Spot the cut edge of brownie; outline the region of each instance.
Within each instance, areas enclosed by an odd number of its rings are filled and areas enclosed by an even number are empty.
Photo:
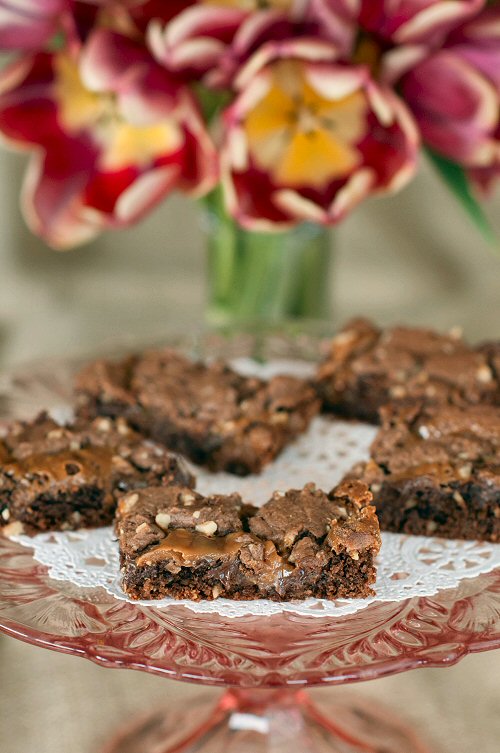
[[[4,523],[0,530],[5,535],[10,536],[22,534],[33,535],[43,532],[76,530],[82,528],[97,528],[111,525],[114,517],[114,505],[105,503],[105,494],[103,489],[95,485],[89,485],[70,492],[47,493],[39,495],[31,502],[28,510],[19,512],[12,516],[8,502],[4,505],[2,512]]]
[[[500,408],[493,406],[477,406],[466,408],[454,406],[433,406],[412,403],[404,406],[386,406],[381,412],[383,424],[372,445],[370,460],[356,465],[346,478],[357,478],[367,483],[373,495],[381,529],[398,533],[470,540],[500,541]]]
[[[374,498],[381,529],[397,533],[468,540],[482,540],[494,543],[500,541],[500,488],[494,489],[488,483],[468,482],[451,482],[445,486],[437,485],[432,477],[421,474],[418,478],[398,481],[383,480],[370,485]]]
[[[369,380],[359,380],[353,385],[349,385],[348,370],[351,359],[361,356],[371,348],[379,340],[382,330],[366,318],[358,317],[347,322],[329,343],[329,353],[318,366],[315,383],[324,411],[330,411],[342,417],[364,420],[370,423],[378,423],[378,403],[380,399],[375,401],[375,407],[368,398],[373,385]],[[342,375],[344,368],[347,372]]]

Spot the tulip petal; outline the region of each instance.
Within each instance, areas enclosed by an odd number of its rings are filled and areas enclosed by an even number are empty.
[[[477,69],[450,49],[439,51],[421,63],[404,78],[403,87],[405,99],[410,103],[426,143],[439,153],[463,165],[474,166],[485,166],[494,159],[495,141],[492,135],[499,123],[499,97],[493,86]]]
[[[131,184],[129,188],[122,192],[117,201],[115,208],[115,214],[117,223],[126,225],[138,221],[160,200],[175,187],[179,174],[179,166],[173,165],[168,165],[146,172]]]
[[[442,42],[448,32],[478,13],[485,4],[484,0],[362,0],[359,15],[359,21],[362,27],[380,38],[389,40],[396,45],[411,45],[423,43],[433,47]]]
[[[197,5],[188,8],[174,18],[165,26],[158,22],[150,23],[147,34],[147,40],[154,57],[168,69],[191,77],[200,75],[217,67],[227,48],[244,19],[249,15],[246,11],[231,8]]]
[[[484,4],[483,0],[448,0],[444,2],[429,3],[428,6],[418,11],[396,30],[393,36],[394,41],[399,44],[403,44],[424,39],[436,31],[445,32],[452,28],[468,17],[476,13]],[[408,4],[418,6],[418,3],[414,2]]]
[[[33,152],[23,191],[24,213],[32,229],[57,248],[64,248],[89,239],[105,227],[122,226],[136,221],[173,190],[178,189],[200,196],[214,186],[218,178],[216,153],[190,91],[155,62],[144,49],[131,40],[105,29],[97,29],[88,39],[79,54],[41,53],[11,66],[0,75],[0,132],[11,144]]]
[[[327,218],[324,209],[313,201],[308,199],[296,191],[289,189],[283,189],[273,193],[273,199],[274,203],[290,216],[299,220],[320,223],[324,223]]]
[[[243,226],[260,230],[283,229],[306,219],[327,224],[337,222],[368,194],[397,190],[414,175],[419,144],[419,136],[414,120],[402,101],[393,93],[372,81],[365,67],[341,65],[336,62],[335,48],[326,49],[322,43],[314,51],[312,40],[295,44],[290,40],[285,44],[269,44],[249,61],[237,82],[242,91],[224,115],[226,134],[222,154],[222,173],[224,192],[229,210]]]
[[[104,224],[93,217],[93,221],[83,216],[82,193],[87,183],[92,163],[92,154],[89,150],[89,145],[83,145],[80,149],[73,143],[60,141],[59,150],[35,155],[32,159],[25,177],[21,200],[24,216],[31,230],[42,237],[54,248],[63,249],[92,239],[102,228]]]
[[[0,50],[34,50],[42,48],[58,28],[61,14],[68,8],[68,0],[0,0]]]
[[[473,67],[481,72],[495,87],[500,94],[500,9],[498,5],[487,8],[481,13],[453,32],[446,45],[457,55],[468,62]]]

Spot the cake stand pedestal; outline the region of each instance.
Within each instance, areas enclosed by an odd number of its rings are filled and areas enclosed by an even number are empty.
[[[214,706],[213,697],[197,697],[193,708],[183,710],[159,709],[122,730],[102,749],[101,753],[156,753],[233,751],[253,753],[283,753],[293,751],[304,753],[326,753],[332,751],[342,753],[429,753],[429,749],[419,740],[414,732],[386,710],[372,705],[368,708],[361,700],[324,705],[312,702],[304,690],[251,690],[228,689]]]
[[[311,702],[306,687],[336,685],[369,680],[423,666],[442,667],[454,664],[466,654],[500,647],[500,569],[475,577],[463,578],[456,587],[440,591],[434,596],[409,598],[403,601],[373,602],[353,614],[333,618],[320,612],[306,616],[287,611],[263,616],[225,617],[216,613],[199,614],[178,603],[164,608],[121,601],[100,588],[86,588],[49,577],[48,569],[34,559],[32,550],[0,535],[0,630],[16,638],[46,648],[86,658],[104,667],[136,669],[183,681],[222,688],[219,701],[193,693],[193,703],[173,702],[118,732],[102,753],[340,753],[429,753],[415,733],[387,711],[347,696],[339,703]],[[78,361],[66,360],[37,363],[0,377],[0,414],[6,419],[32,416],[43,408],[71,408],[73,378]],[[193,356],[244,357],[299,359],[312,362],[319,356],[319,334],[275,335],[250,332],[231,337],[209,334],[176,338],[169,342]]]
[[[179,604],[161,609],[117,600],[102,589],[81,588],[49,577],[46,567],[34,560],[30,549],[0,536],[0,629],[9,635],[42,647],[84,657],[105,667],[136,669],[190,682],[228,688],[214,706],[213,697],[193,696],[193,703],[173,703],[119,731],[102,753],[246,753],[298,751],[305,753],[423,753],[430,751],[412,730],[383,710],[346,696],[340,703],[312,702],[305,689],[309,686],[328,686],[367,680],[423,666],[450,666],[469,653],[500,647],[500,570],[463,580],[456,588],[445,590],[431,597],[417,597],[398,602],[374,602],[359,612],[336,619],[320,615],[309,617],[287,612],[268,616],[225,617],[215,614],[197,614]]]

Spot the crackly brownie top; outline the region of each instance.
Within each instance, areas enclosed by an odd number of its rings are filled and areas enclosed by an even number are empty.
[[[132,405],[135,401],[130,389],[130,382],[137,359],[137,356],[132,355],[121,360],[115,361],[100,359],[88,363],[77,375],[75,381],[75,386],[78,396],[90,396],[104,403],[116,403]]]
[[[90,422],[80,420],[71,425],[61,425],[44,412],[31,422],[17,422],[11,425],[3,441],[5,458],[2,463],[3,474],[13,483],[21,478],[36,479],[36,493],[43,492],[43,487],[49,487],[53,484],[64,484],[67,480],[74,484],[96,483],[100,486],[109,486],[116,481],[123,492],[127,487],[127,478],[147,477],[151,481],[155,476],[163,482],[174,481],[188,485],[194,480],[178,461],[162,447],[152,442],[146,441],[135,432],[121,419],[98,418]]]
[[[231,558],[238,555],[243,564],[255,573],[260,573],[264,579],[276,574],[276,568],[306,566],[308,558],[317,558],[321,549],[346,552],[354,559],[367,550],[376,553],[380,546],[378,523],[370,503],[372,497],[365,484],[355,481],[345,483],[327,495],[311,484],[302,489],[277,494],[259,510],[243,504],[239,494],[204,497],[189,489],[172,487],[145,489],[130,493],[119,501],[117,516],[117,531],[120,538],[122,556],[128,561],[133,560],[139,567],[154,564],[160,561],[173,560],[173,572],[182,565],[199,566],[203,560]]]
[[[175,417],[176,424],[200,435],[209,433],[232,434],[249,423],[264,417],[277,426],[288,423],[290,413],[316,400],[314,390],[301,379],[285,376],[274,377],[269,382],[253,377],[242,376],[222,362],[209,363],[194,362],[172,349],[148,351],[117,364],[100,361],[95,362],[82,371],[77,380],[77,390],[87,396],[94,396],[102,402],[120,402],[124,404],[138,404],[152,413],[156,411]]]
[[[319,369],[319,380],[331,380],[335,391],[342,397],[342,393],[354,382],[363,380],[383,391],[388,400],[395,401],[410,398],[420,398],[432,402],[473,403],[494,402],[498,389],[497,378],[486,353],[480,349],[473,349],[465,343],[458,332],[453,331],[446,335],[428,329],[397,326],[383,330],[364,319],[358,319],[349,323],[332,341],[329,356]],[[368,390],[365,399],[371,399]]]
[[[290,561],[297,563],[307,554],[314,555],[324,543],[336,551],[346,550],[351,554],[370,549],[378,551],[380,542],[374,508],[370,506],[372,496],[366,485],[358,481],[343,482],[328,494],[316,488],[314,484],[309,484],[300,490],[290,490],[286,492],[276,492],[273,496],[249,521],[250,531],[260,537],[273,541],[280,553],[287,555]]]
[[[372,446],[372,470],[375,463],[383,471],[403,478],[424,475],[431,476],[444,483],[453,480],[465,482],[478,477],[500,484],[500,408],[484,405],[463,408],[456,406],[414,405],[386,407],[381,411],[382,427]]]

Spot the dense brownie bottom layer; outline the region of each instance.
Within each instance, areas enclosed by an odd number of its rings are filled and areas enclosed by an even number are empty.
[[[358,561],[345,554],[335,555],[321,574],[292,573],[277,586],[268,586],[255,583],[255,577],[247,577],[242,562],[232,562],[229,567],[225,564],[214,564],[197,568],[181,568],[180,572],[174,575],[161,563],[138,569],[132,563],[124,567],[123,589],[132,599],[156,599],[171,597],[179,599],[208,600],[225,597],[235,600],[254,600],[259,598],[277,601],[302,600],[309,597],[330,599],[341,598],[364,598],[374,593],[370,585],[376,579],[373,554],[361,554]]]
[[[399,533],[459,539],[478,539],[493,542],[500,542],[500,517],[499,496],[494,489],[474,484],[458,485],[454,487],[436,487],[422,480],[418,483],[392,484],[386,481],[374,495],[374,500],[381,529]]]
[[[114,505],[105,504],[103,489],[95,487],[78,488],[74,493],[60,493],[56,495],[45,493],[33,499],[28,506],[15,505],[5,506],[1,521],[5,524],[7,533],[21,533],[33,534],[46,531],[63,530],[70,530],[82,527],[92,528],[110,525],[113,521],[114,511]]]

